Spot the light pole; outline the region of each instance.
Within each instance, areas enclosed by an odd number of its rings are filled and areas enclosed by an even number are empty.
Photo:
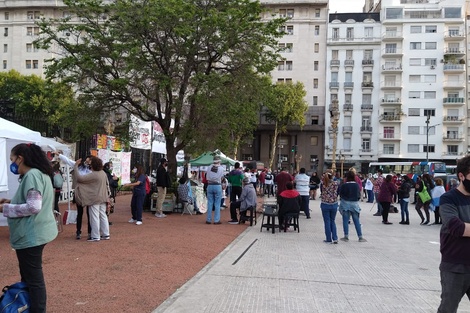
[[[425,120],[426,126],[426,162],[429,162],[429,156],[428,158],[429,152],[429,129],[436,126],[440,125],[441,124],[437,124],[430,126],[429,127],[430,119],[430,114],[428,114],[427,117],[426,122]]]
[[[341,172],[340,176],[343,177],[344,175],[344,171],[343,169],[344,165],[345,157],[341,151],[340,150],[339,160],[340,158],[341,166]]]
[[[340,117],[338,101],[337,99],[333,99],[330,108],[330,115],[332,128],[333,136],[332,158],[332,170],[335,175],[336,172],[336,155],[337,141],[338,127],[339,115]]]

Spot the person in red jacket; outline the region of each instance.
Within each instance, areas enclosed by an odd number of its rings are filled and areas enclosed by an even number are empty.
[[[277,195],[278,199],[280,195],[285,189],[286,191],[286,185],[288,182],[292,182],[294,179],[287,171],[286,169],[282,169],[282,170],[275,178],[275,182],[277,185]]]
[[[280,227],[282,230],[284,221],[284,216],[288,213],[299,213],[301,205],[301,197],[298,191],[293,189],[293,182],[290,181],[286,183],[286,189],[280,194],[278,198],[279,210],[278,215]]]

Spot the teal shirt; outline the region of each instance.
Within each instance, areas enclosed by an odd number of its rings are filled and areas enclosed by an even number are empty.
[[[44,174],[37,169],[30,169],[23,177],[17,191],[11,200],[11,204],[21,204],[26,203],[27,192],[32,188],[39,191],[42,196],[42,207],[39,213],[30,216],[18,218],[8,218],[10,234],[10,243],[13,249],[23,249],[37,246],[45,244],[56,238],[58,231],[53,213],[54,193],[51,179],[48,175]]]

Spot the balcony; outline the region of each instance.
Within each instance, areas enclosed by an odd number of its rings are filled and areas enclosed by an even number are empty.
[[[343,111],[353,111],[353,104],[344,104],[343,107]]]
[[[403,40],[403,33],[399,31],[386,31],[382,36],[382,40],[385,41],[392,41]]]
[[[392,133],[385,133],[380,135],[380,140],[389,141],[394,141],[401,140],[401,137],[399,133],[395,133],[396,132]]]
[[[456,131],[449,131],[446,133],[448,134],[443,137],[443,141],[450,141],[459,142],[464,141],[464,137],[463,134]]]
[[[460,73],[465,71],[465,64],[444,64],[443,71],[444,69],[444,72],[454,72]]]
[[[447,106],[461,106],[465,104],[465,98],[449,97],[445,98],[443,98],[443,104]]]
[[[386,48],[382,50],[382,57],[401,57],[403,54],[403,50],[400,48]]]
[[[382,114],[380,117],[380,121],[383,122],[401,122],[402,116],[403,115],[397,114]]]
[[[385,73],[397,73],[402,72],[402,65],[400,64],[396,64],[398,65],[382,65],[382,72]]]
[[[465,51],[464,48],[452,48],[447,47],[444,51],[444,55],[458,55],[462,56],[465,55]]]
[[[459,30],[455,29],[456,30],[449,30],[444,33],[444,40],[449,41],[460,41],[464,39],[465,39],[465,34],[463,30]]]
[[[360,131],[362,133],[372,133],[373,128],[371,127],[373,126],[361,126]]]
[[[344,66],[347,67],[354,67],[354,62],[355,64],[354,60],[345,60],[344,62]]]
[[[340,64],[340,60],[330,60],[330,68],[338,67],[339,69]]]
[[[365,66],[373,66],[374,64],[374,60],[372,59],[363,59],[362,61],[362,65]]]
[[[395,89],[402,89],[402,81],[396,80],[398,81],[383,81],[381,84],[381,88],[384,89],[390,90]]]
[[[463,117],[452,115],[448,115],[450,116],[444,116],[443,119],[443,123],[449,124],[448,123],[452,124],[456,124],[463,123],[465,118]]]
[[[443,88],[446,89],[461,89],[465,88],[465,81],[463,80],[448,80],[443,82]]]
[[[389,105],[392,106],[401,105],[401,102],[400,98],[396,97],[398,98],[382,98],[382,102],[381,105],[385,106]]]
[[[339,89],[339,82],[330,82],[329,84],[329,88],[332,89]]]
[[[344,82],[344,89],[353,89],[354,87],[354,82]]]
[[[371,104],[362,104],[361,107],[361,112],[372,112],[373,110],[373,105]]]
[[[361,86],[363,90],[366,89],[373,89],[374,85],[375,84],[371,81],[363,81],[361,84]]]
[[[365,155],[373,156],[374,154],[374,153],[373,149],[359,149],[359,154],[360,156]]]
[[[343,126],[342,130],[344,135],[344,133],[352,134],[353,130],[353,127],[351,126]]]

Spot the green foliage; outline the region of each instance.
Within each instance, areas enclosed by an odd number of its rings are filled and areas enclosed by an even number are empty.
[[[206,138],[207,130],[213,130],[214,122],[213,115],[217,116],[229,106],[238,101],[242,88],[234,89],[230,98],[227,94],[223,102],[215,102],[214,99],[221,99],[220,92],[227,81],[236,81],[236,73],[247,73],[247,69],[256,74],[269,73],[277,63],[277,38],[281,36],[278,30],[285,20],[273,19],[268,22],[261,21],[262,8],[259,2],[250,0],[133,0],[111,1],[89,0],[64,0],[67,8],[74,18],[45,20],[39,23],[42,35],[35,43],[41,48],[50,49],[57,46],[63,53],[60,58],[52,60],[47,69],[47,77],[77,84],[77,91],[80,95],[80,101],[91,108],[102,108],[106,110],[121,107],[144,120],[158,122],[163,129],[167,144],[167,152],[171,168],[176,162],[176,152],[189,145],[196,146],[199,138]],[[218,138],[219,142],[227,142],[226,138]],[[175,120],[174,125],[170,130],[171,119]],[[228,136],[228,133],[220,132],[220,136]],[[177,140],[177,147],[172,145]]]

